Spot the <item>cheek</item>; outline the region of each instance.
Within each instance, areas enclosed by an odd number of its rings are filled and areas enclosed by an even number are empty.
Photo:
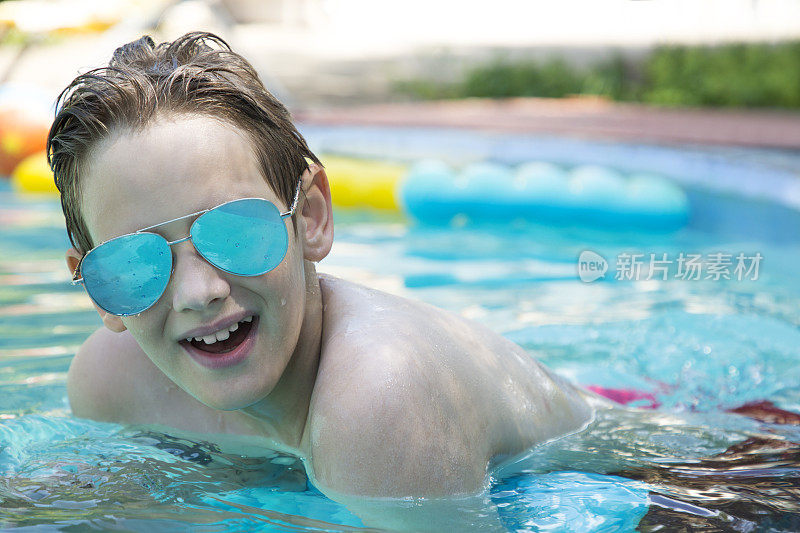
[[[276,292],[277,296],[274,308],[282,315],[284,320],[294,322],[298,316],[302,316],[304,308],[305,290],[305,282],[302,258],[298,262],[298,257],[294,254],[287,256],[287,260],[279,267],[282,271],[280,276],[282,280]]]
[[[305,311],[305,297],[306,287],[303,260],[290,248],[285,259],[280,266],[266,275],[265,283],[272,288],[269,295],[264,295],[269,299],[267,303],[275,325],[280,324],[280,330],[271,332],[289,344],[297,339]]]
[[[284,307],[289,307],[291,302],[297,302],[299,297],[301,299],[305,291],[304,266],[302,251],[297,239],[290,236],[290,241],[289,246],[283,261],[273,272],[277,273],[280,272],[281,284],[280,292],[281,298],[285,299]]]
[[[123,317],[123,323],[127,329],[145,353],[153,359],[154,356],[165,351],[162,345],[164,339],[158,335],[163,329],[159,324],[163,323],[160,317],[153,312],[158,308],[154,307],[139,316],[127,317]]]

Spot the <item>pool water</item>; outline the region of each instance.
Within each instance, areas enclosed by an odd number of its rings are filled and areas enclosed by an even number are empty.
[[[338,212],[333,253],[321,263],[319,270],[436,305],[492,327],[577,384],[636,394],[629,407],[601,412],[583,431],[537,446],[491,473],[483,493],[455,501],[455,511],[442,519],[451,530],[576,531],[620,531],[689,528],[799,530],[800,524],[800,425],[767,423],[727,411],[746,403],[767,400],[782,410],[800,412],[800,312],[800,282],[794,272],[800,263],[800,240],[755,238],[746,232],[721,234],[690,227],[671,234],[599,231],[582,228],[498,224],[492,227],[424,228],[387,214]],[[333,531],[362,529],[364,523],[343,506],[328,499],[308,483],[300,462],[273,452],[260,457],[227,456],[207,442],[191,442],[145,427],[100,423],[71,417],[65,386],[67,366],[80,343],[101,324],[81,287],[71,287],[63,256],[67,241],[57,200],[19,197],[0,181],[0,426],[0,527],[150,531]],[[635,252],[676,257],[681,253],[763,255],[757,280],[701,280],[615,279],[615,257]],[[610,261],[606,277],[588,284],[577,279],[577,258],[587,249]],[[411,510],[437,503],[418,500],[375,500],[376,514],[384,506]]]

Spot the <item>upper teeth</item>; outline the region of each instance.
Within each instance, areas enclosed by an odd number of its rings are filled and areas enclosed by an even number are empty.
[[[234,323],[229,327],[202,337],[186,338],[185,340],[190,343],[192,340],[199,341],[203,341],[207,344],[211,344],[220,341],[228,339],[231,333],[237,330],[239,326],[239,323]],[[251,322],[254,316],[249,316],[241,320],[241,322]]]

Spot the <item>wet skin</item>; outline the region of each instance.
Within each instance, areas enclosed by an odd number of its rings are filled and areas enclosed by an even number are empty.
[[[329,189],[324,170],[314,165],[304,175],[295,231],[289,218],[285,220],[290,237],[285,259],[275,270],[257,277],[240,277],[220,271],[205,261],[188,241],[173,246],[174,272],[164,295],[154,306],[137,316],[117,317],[98,309],[105,325],[86,341],[74,358],[68,376],[69,399],[75,416],[125,423],[142,423],[209,436],[226,452],[256,455],[267,447],[301,456],[314,484],[331,497],[343,501],[350,495],[389,496],[436,496],[480,492],[491,464],[544,440],[581,428],[592,415],[589,397],[549,373],[519,346],[475,323],[426,304],[391,295],[316,272],[314,263],[326,257],[333,240],[333,224]],[[95,148],[82,179],[82,209],[95,243],[241,197],[262,197],[274,202],[282,212],[288,209],[266,185],[246,136],[227,123],[199,115],[163,116],[139,132],[116,130]],[[197,327],[232,323],[247,315],[258,316],[253,348],[241,363],[218,370],[200,366],[180,342]],[[157,229],[169,240],[181,239],[188,233],[190,219]],[[72,271],[81,255],[71,249],[66,256]]]

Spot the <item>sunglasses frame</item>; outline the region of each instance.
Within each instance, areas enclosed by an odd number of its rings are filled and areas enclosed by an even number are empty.
[[[187,241],[192,239],[192,227],[189,228],[189,233],[186,237],[172,241],[168,240],[161,235],[150,231],[147,231],[170,223],[193,217],[199,219],[202,215],[227,204],[243,200],[250,200],[254,199],[267,201],[274,206],[274,202],[263,198],[248,197],[231,200],[210,208],[162,222],[155,224],[127,234],[121,235],[105,241],[94,247],[81,257],[73,273],[71,282],[72,286],[85,283],[83,277],[79,277],[83,261],[95,250],[107,243],[126,236],[141,234],[150,234],[157,235],[165,240],[170,249],[172,245]],[[302,188],[302,175],[298,180],[291,208],[287,211],[283,213],[279,213],[281,220],[294,215],[299,199],[299,195]],[[118,314],[103,308],[104,310],[117,316],[130,316],[139,314],[148,309],[158,301],[157,298],[150,306],[136,313]],[[215,267],[226,272],[233,273],[214,265],[203,256],[204,259]],[[170,273],[170,279],[173,272],[171,268]]]

